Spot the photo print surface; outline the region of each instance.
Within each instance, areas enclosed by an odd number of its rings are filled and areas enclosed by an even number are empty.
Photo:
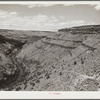
[[[99,91],[100,89],[100,4],[56,4],[47,3],[45,4],[26,4],[0,4],[0,90],[3,91]]]

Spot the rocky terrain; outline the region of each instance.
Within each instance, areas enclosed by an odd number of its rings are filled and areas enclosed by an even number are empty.
[[[99,91],[100,89],[100,25],[89,25],[87,26],[83,26],[68,28],[63,29],[59,29],[58,32],[40,31],[32,31],[12,30],[0,29],[0,90],[11,91]]]

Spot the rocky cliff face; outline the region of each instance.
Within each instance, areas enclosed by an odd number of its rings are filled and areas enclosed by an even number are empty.
[[[18,72],[18,76],[14,82],[15,83],[2,89],[5,90],[15,90],[20,91],[18,90],[31,91],[29,90],[36,91],[96,91],[100,89],[100,37],[100,26],[98,25],[91,25],[89,26],[85,26],[75,27],[67,29],[61,29],[57,32],[48,32],[34,31],[26,31],[6,30],[0,30],[0,34],[7,38],[5,43],[1,43],[2,47],[0,48],[9,50],[10,47],[11,51],[8,55],[8,56],[4,56],[6,60],[9,55],[10,57],[14,56],[13,58],[15,62],[13,63],[20,66],[16,66],[20,71]],[[3,59],[4,54],[2,53],[1,54]],[[17,44],[19,44],[19,47],[16,47]],[[8,62],[4,60],[3,60],[2,62]],[[2,71],[2,68],[0,68],[0,71]],[[3,74],[1,74],[1,80]],[[11,62],[13,61],[10,58]],[[10,45],[8,48],[8,44]]]

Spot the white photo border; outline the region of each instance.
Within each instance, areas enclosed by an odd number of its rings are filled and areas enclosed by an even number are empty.
[[[67,92],[63,91],[40,91],[42,92],[38,91],[0,91],[0,99],[100,99],[100,93],[99,91],[91,92],[79,92],[75,91],[73,92],[69,91],[71,92],[65,91]],[[49,3],[54,4],[66,4],[64,3],[71,4],[100,4],[100,1],[0,1],[0,4],[49,4],[47,3],[51,4]]]

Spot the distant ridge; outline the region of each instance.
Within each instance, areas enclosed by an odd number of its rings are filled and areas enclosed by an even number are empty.
[[[82,26],[77,26],[69,28],[65,28],[57,30],[60,32],[67,32],[71,31],[73,33],[79,33],[80,32],[84,34],[88,34],[87,33],[89,30],[89,34],[94,34],[99,32],[100,30],[100,25],[86,25]]]

